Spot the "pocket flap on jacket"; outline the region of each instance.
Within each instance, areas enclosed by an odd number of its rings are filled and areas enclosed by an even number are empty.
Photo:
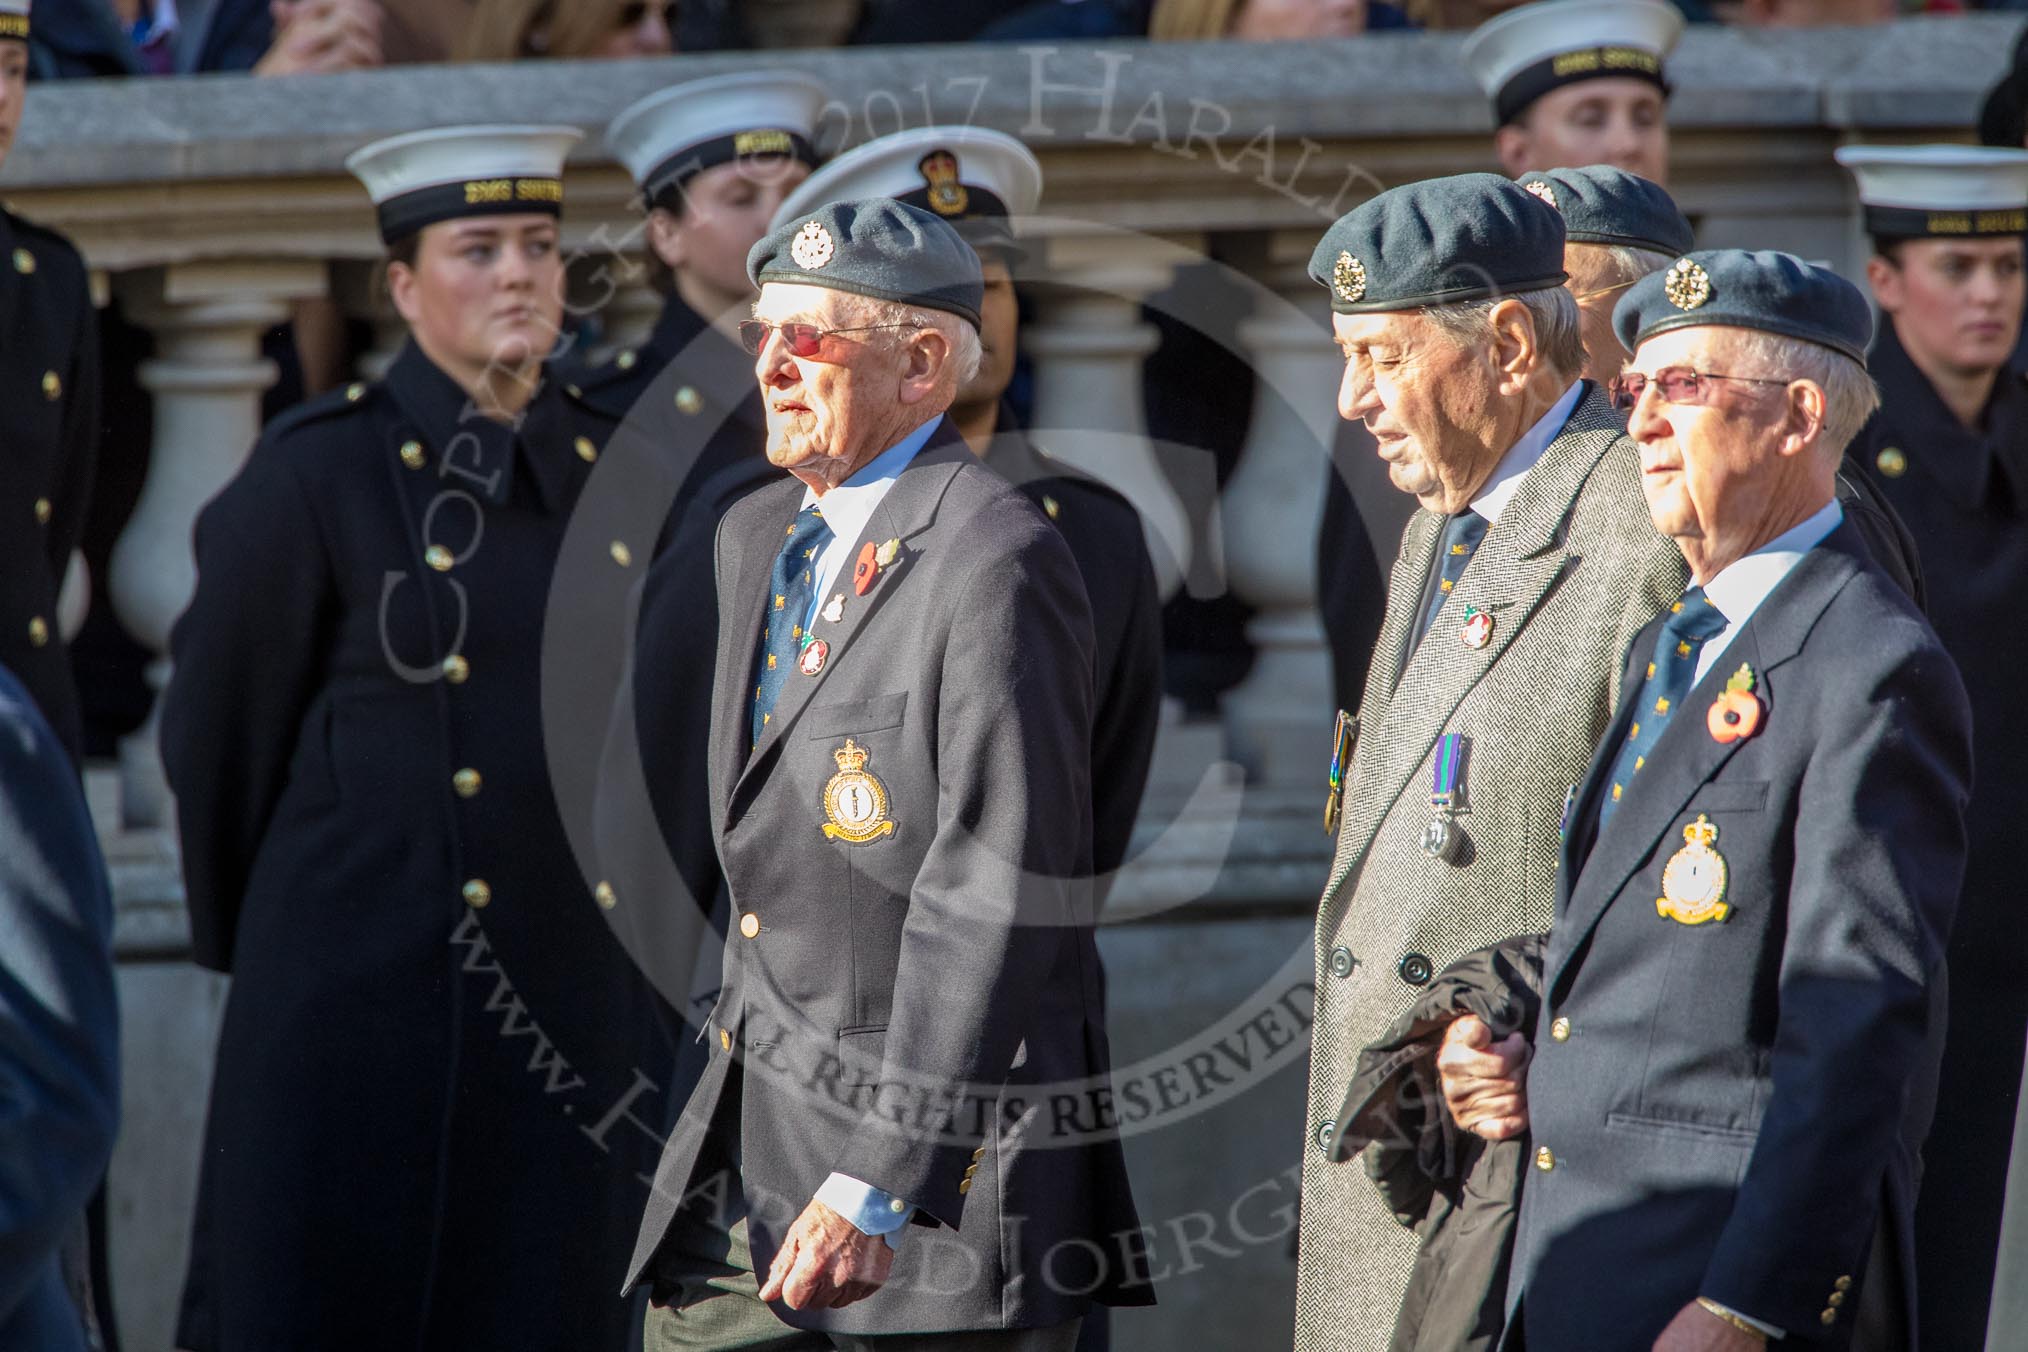
[[[864,733],[902,726],[908,692],[864,699],[811,705],[805,712],[802,719],[808,738],[833,737],[845,734]]]
[[[1764,781],[1718,781],[1703,786],[1692,796],[1687,808],[1688,814],[1728,812],[1759,812],[1764,808],[1768,793],[1768,783]]]

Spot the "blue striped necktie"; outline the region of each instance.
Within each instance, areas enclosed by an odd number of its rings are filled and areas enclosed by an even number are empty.
[[[1635,700],[1633,722],[1614,762],[1611,777],[1600,801],[1599,825],[1601,833],[1625,791],[1644,766],[1650,753],[1692,688],[1702,646],[1729,626],[1726,616],[1707,600],[1701,587],[1692,586],[1679,600],[1661,629],[1640,691]]]
[[[751,713],[751,742],[757,744],[771,716],[771,712],[807,638],[804,625],[815,596],[815,558],[834,535],[815,505],[803,508],[787,529],[785,539],[772,570],[763,639],[755,664],[755,692]]]

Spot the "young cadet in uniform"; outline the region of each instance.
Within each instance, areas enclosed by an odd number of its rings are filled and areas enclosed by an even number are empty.
[[[1545,166],[1609,164],[1666,186],[1670,167],[1664,60],[1680,36],[1685,22],[1677,6],[1659,0],[1539,0],[1502,13],[1474,30],[1465,41],[1462,58],[1495,107],[1497,155],[1509,176]]]
[[[57,605],[65,574],[82,531],[97,453],[99,380],[96,321],[82,258],[63,236],[0,209],[0,382],[0,425],[6,440],[5,469],[0,478],[0,664],[17,674],[75,761],[80,758],[82,734],[78,697],[65,644],[58,628]],[[28,0],[0,0],[0,161],[4,161],[20,124],[26,90],[30,21]]]
[[[1870,558],[1834,497],[1839,459],[1878,399],[1862,363],[1872,321],[1863,295],[1837,275],[1783,253],[1701,252],[1629,289],[1616,320],[1633,357],[1614,394],[1629,413],[1654,524],[1680,547],[1693,584],[1629,646],[1617,710],[1566,813],[1557,914],[1549,933],[1531,1058],[1522,1033],[1489,1052],[1483,1026],[1438,1057],[1455,1120],[1495,1140],[1531,1132],[1502,1348],[1749,1352],[1774,1338],[1818,1348],[1915,1349],[1913,1194],[1943,1029],[1936,994],[1965,859],[1965,808],[1971,773],[1970,712],[1954,664],[1918,611]]]
[[[1626,644],[1682,588],[1683,560],[1647,519],[1634,447],[1604,391],[1577,375],[1584,362],[1577,311],[1565,283],[1563,217],[1537,197],[1498,175],[1472,174],[1421,182],[1385,192],[1338,221],[1322,238],[1308,270],[1331,293],[1334,333],[1346,360],[1338,411],[1366,423],[1397,487],[1420,504],[1403,534],[1363,700],[1338,737],[1343,788],[1335,859],[1316,922],[1316,999],[1303,1178],[1295,1343],[1300,1352],[1376,1352],[1388,1346],[1415,1254],[1415,1237],[1382,1205],[1359,1165],[1336,1158],[1337,1121],[1359,1051],[1405,1011],[1444,965],[1480,946],[1547,927],[1555,899],[1558,813],[1610,717]]]
[[[278,419],[196,526],[196,596],[172,634],[175,668],[162,719],[163,758],[176,795],[195,953],[201,964],[231,972],[178,1346],[200,1352],[390,1348],[625,1348],[636,1320],[615,1294],[655,1141],[612,1115],[660,1121],[661,1107],[637,1083],[667,1086],[669,1049],[652,1000],[566,842],[542,738],[543,607],[571,511],[611,424],[570,397],[544,366],[562,314],[561,163],[580,133],[570,128],[456,126],[368,145],[347,161],[377,204],[391,294],[411,333],[382,382],[340,390]]]
[[[1042,186],[1040,164],[1021,142],[996,130],[932,126],[879,138],[853,149],[817,171],[783,203],[776,224],[826,202],[884,195],[950,220],[981,257],[984,283],[981,317],[982,360],[978,373],[960,388],[948,418],[976,455],[1021,491],[1064,535],[1084,580],[1098,642],[1095,675],[1096,709],[1093,736],[1094,869],[1101,893],[1125,860],[1152,757],[1161,693],[1161,603],[1139,516],[1123,496],[1050,456],[1026,437],[1004,397],[1014,372],[1019,318],[1014,273],[1022,258],[1014,227],[1035,212]]]
[[[1925,1163],[1918,1227],[1924,1347],[1977,1347],[1983,1341],[2001,1222],[2002,1180],[2012,1142],[2028,1018],[2028,994],[2019,962],[2017,833],[2028,818],[2028,788],[2011,768],[2028,747],[2019,729],[2019,676],[2028,665],[2028,643],[2013,620],[2028,603],[2028,368],[2016,351],[2024,299],[2023,236],[2028,233],[2028,151],[1951,146],[1879,147],[1841,147],[1836,158],[1855,174],[1875,252],[1866,273],[1882,318],[1868,361],[1883,403],[1854,445],[1917,538],[1937,582],[1928,598],[1930,620],[1961,668],[1972,706],[1979,774],[1970,809],[1971,848],[1959,918],[1949,955],[1949,1023],[1936,1123]]]

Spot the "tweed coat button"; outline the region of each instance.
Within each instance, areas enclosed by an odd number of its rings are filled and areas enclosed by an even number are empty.
[[[459,797],[467,799],[475,797],[479,792],[482,785],[482,779],[480,773],[474,769],[468,767],[458,770],[454,775],[452,781],[454,789]]]
[[[1357,964],[1357,960],[1347,947],[1339,946],[1333,949],[1329,956],[1329,969],[1333,976],[1343,979],[1350,976]]]
[[[1398,965],[1398,973],[1405,982],[1413,986],[1421,986],[1426,984],[1432,979],[1434,972],[1433,966],[1429,958],[1418,953],[1410,953],[1403,956]]]
[[[462,889],[463,899],[475,909],[482,909],[490,903],[492,896],[491,888],[484,880],[474,879],[465,883]]]
[[[1315,1138],[1319,1147],[1329,1151],[1336,1135],[1336,1120],[1325,1120],[1319,1124],[1316,1130]]]
[[[454,654],[444,659],[442,666],[442,670],[446,680],[453,684],[462,684],[469,678],[470,666],[468,660],[461,655]]]
[[[761,924],[757,913],[749,912],[742,916],[739,927],[742,935],[749,940],[756,939],[761,930]]]
[[[1550,1030],[1551,1038],[1558,1042],[1567,1042],[1573,1030],[1570,1021],[1567,1017],[1559,1017],[1553,1021]]]
[[[703,400],[699,392],[693,387],[686,385],[677,390],[674,395],[674,403],[676,408],[685,415],[694,416],[702,410]]]
[[[1535,1166],[1542,1172],[1552,1172],[1556,1166],[1556,1159],[1551,1149],[1546,1146],[1538,1148],[1534,1158]]]
[[[34,513],[36,521],[40,524],[48,524],[52,518],[53,512],[53,504],[49,498],[43,497],[36,500],[34,504]]]

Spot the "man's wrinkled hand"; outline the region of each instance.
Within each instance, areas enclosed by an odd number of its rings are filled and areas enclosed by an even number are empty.
[[[874,1294],[888,1280],[895,1252],[883,1237],[866,1235],[844,1217],[820,1201],[812,1200],[788,1231],[758,1294],[763,1303],[782,1299],[791,1309],[841,1308]]]
[[[381,32],[383,13],[376,0],[271,0],[270,8],[275,34],[272,44],[252,70],[258,76],[328,73],[380,67],[383,63]]]
[[[1525,1084],[1531,1047],[1519,1031],[1496,1042],[1489,1027],[1477,1017],[1466,1015],[1455,1021],[1447,1031],[1436,1061],[1445,1103],[1457,1125],[1488,1140],[1499,1141],[1519,1136],[1529,1128]]]

